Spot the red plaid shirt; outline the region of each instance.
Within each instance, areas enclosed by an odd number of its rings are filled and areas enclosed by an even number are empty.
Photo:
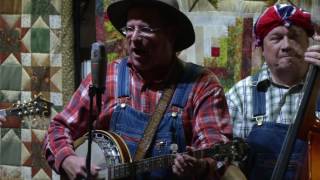
[[[212,72],[205,71],[194,85],[182,114],[183,122],[187,145],[191,145],[197,148],[202,148],[209,147],[216,143],[223,142],[227,142],[231,136],[232,128],[226,101],[223,90],[216,77]],[[63,160],[68,156],[74,154],[73,146],[72,144],[74,140],[82,136],[87,132],[89,115],[89,98],[88,91],[91,84],[91,76],[88,76],[80,85],[74,94],[72,98],[63,111],[56,115],[51,122],[49,127],[47,136],[44,143],[44,147],[45,155],[49,164],[55,171],[59,172]],[[127,103],[134,108],[142,112],[152,114],[161,95],[161,84],[154,85],[146,84],[130,67],[131,79],[131,83],[130,87],[131,97]],[[117,76],[119,61],[115,61],[107,67],[106,91],[102,97],[102,110],[97,121],[94,124],[97,129],[109,130],[109,121],[117,104]]]

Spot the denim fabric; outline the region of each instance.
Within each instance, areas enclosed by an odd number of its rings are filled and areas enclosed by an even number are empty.
[[[262,122],[262,125],[254,125],[247,139],[250,149],[249,153],[248,160],[247,172],[249,180],[268,180],[270,179],[283,143],[288,129],[288,125],[278,123],[270,122]],[[297,175],[299,170],[303,166],[304,158],[307,146],[307,143],[298,139],[297,139],[291,154],[288,167],[284,179],[289,180],[298,179]],[[265,107],[260,106],[265,106],[266,102],[265,92],[256,92],[258,91],[255,86],[253,89],[253,110],[254,116],[261,116],[265,115]]]
[[[284,140],[285,138],[288,127],[288,125],[281,124],[277,123],[265,122],[261,126],[255,125],[252,130],[247,139],[248,143],[250,147],[249,156],[248,160],[249,160],[248,166],[247,168],[249,173],[248,178],[250,180],[269,180],[271,177],[274,168]],[[292,180],[297,179],[298,172],[303,166],[303,162],[307,145],[307,143],[298,139],[297,139],[291,154],[288,167],[284,179],[288,180]]]
[[[124,139],[130,151],[132,157],[134,157],[138,143],[144,134],[144,130],[150,118],[150,115],[136,110],[131,107],[127,104],[123,104],[119,102],[112,116],[111,124],[110,128]],[[181,115],[182,111],[177,111],[174,117],[168,110],[160,122],[154,138],[153,143],[146,156],[147,157],[151,157],[158,156],[170,153],[170,145],[173,143],[177,143],[179,148],[177,152],[184,152],[186,144]],[[126,60],[123,60],[120,64],[118,75],[118,98],[130,97],[129,86],[130,88],[130,76]],[[182,82],[188,82],[182,80],[180,84],[178,84],[172,99],[171,102],[171,106],[184,107],[188,98],[189,93],[193,84]],[[171,167],[167,167],[169,168],[154,171],[150,173],[146,173],[138,177],[138,179],[160,179],[172,177]],[[197,69],[192,66],[186,67],[191,70],[186,72],[182,77],[182,79],[186,78],[190,78],[190,75],[195,76]]]

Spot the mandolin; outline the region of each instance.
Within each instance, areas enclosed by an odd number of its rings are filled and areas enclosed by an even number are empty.
[[[33,99],[28,102],[22,103],[19,102],[15,104],[14,103],[12,107],[5,109],[0,109],[0,115],[5,117],[10,116],[24,117],[25,116],[34,116],[38,115],[39,116],[48,117],[50,114],[50,108],[52,104],[52,103],[42,98],[40,94]]]

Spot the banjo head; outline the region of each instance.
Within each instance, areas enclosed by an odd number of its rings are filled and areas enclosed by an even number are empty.
[[[126,145],[119,135],[115,134],[115,133],[98,130],[94,130],[92,134],[91,158],[91,162],[103,168],[109,167],[114,165],[121,164],[128,162],[131,162],[131,159],[129,151]],[[83,157],[86,157],[88,148],[88,133],[86,135],[80,138],[74,143],[75,149],[76,154]]]

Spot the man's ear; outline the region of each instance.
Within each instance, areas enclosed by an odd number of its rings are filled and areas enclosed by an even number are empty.
[[[315,24],[314,26],[315,32],[313,36],[313,39],[317,41],[320,41],[320,25],[319,24]]]
[[[172,41],[174,46],[175,46],[177,38],[179,34],[178,35],[179,29],[179,28],[174,26],[170,26],[166,28],[166,33],[169,40],[170,38],[171,43]]]
[[[264,52],[265,54],[263,46],[259,47],[261,48],[261,52],[263,59],[265,56]]]
[[[171,26],[168,28],[169,32],[168,31],[170,38],[173,38],[175,40],[177,38],[179,30],[180,31],[181,31],[183,30],[175,26]]]

